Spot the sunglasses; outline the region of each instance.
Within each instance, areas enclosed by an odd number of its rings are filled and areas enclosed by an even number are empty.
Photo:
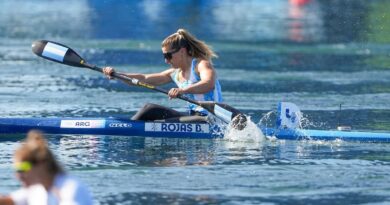
[[[176,50],[164,53],[163,52],[164,59],[171,60],[172,59],[172,55],[178,52],[181,48],[180,47],[176,49]]]
[[[21,162],[14,164],[14,170],[19,173],[22,173],[30,171],[32,168],[32,163],[27,161],[22,161],[24,162]]]

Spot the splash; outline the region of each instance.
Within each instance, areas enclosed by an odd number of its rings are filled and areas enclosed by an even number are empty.
[[[227,124],[219,119],[209,114],[208,119],[209,123],[213,125],[214,129],[213,131],[217,136],[221,136],[223,141],[240,142],[259,142],[264,141],[265,137],[261,130],[251,119],[251,117],[246,115],[247,119],[247,123],[246,127],[242,130],[235,129],[231,124]]]
[[[313,128],[320,128],[326,126],[326,123],[322,122],[314,122],[309,119],[308,115],[304,114],[301,111],[301,117],[299,123],[299,127],[300,129]]]
[[[238,130],[233,128],[231,124],[227,125],[225,123],[221,123],[218,125],[221,129],[220,130],[220,134],[224,137],[217,141],[225,148],[228,149],[238,150],[236,149],[243,150],[241,149],[250,150],[257,150],[264,145],[265,137],[257,125],[251,120],[249,116],[245,116],[247,117],[247,123],[246,127],[242,130]]]
[[[273,110],[264,114],[256,125],[259,127],[265,128],[263,127],[272,128],[277,128],[276,121],[278,120],[279,116],[279,112],[275,110]],[[311,121],[308,116],[300,111],[297,113],[297,119],[299,119],[299,121],[296,128],[299,129],[303,129],[301,130],[304,134],[305,133],[304,129],[308,129],[321,127],[326,123],[316,123]],[[324,143],[317,140],[313,140],[309,134],[308,133],[305,137],[300,140],[301,141],[306,141],[306,143],[314,143],[312,144],[320,143]],[[276,138],[278,137],[271,135],[273,134],[266,135],[266,139],[271,142],[279,142],[282,141]],[[284,128],[278,128],[280,129],[286,129]],[[337,142],[334,143],[337,144]]]
[[[298,117],[299,115],[298,119],[300,119],[298,123],[298,129],[317,128],[325,127],[326,123],[320,122],[314,122],[309,119],[308,115],[305,114],[301,112],[299,112]],[[274,110],[272,110],[263,115],[263,116],[259,121],[257,124],[259,127],[275,127],[276,125],[276,121],[278,117],[278,112]]]
[[[242,142],[250,142],[257,143],[262,142],[265,138],[264,134],[262,132],[255,123],[251,120],[250,116],[246,116],[247,118],[247,126],[242,130],[234,129],[231,124],[228,125],[224,133],[224,139],[228,141],[233,141],[233,142],[237,141]]]
[[[259,121],[257,124],[259,125],[257,126],[270,127],[274,127],[275,125],[276,117],[276,113],[278,112],[274,111],[270,111],[263,115],[263,116]]]

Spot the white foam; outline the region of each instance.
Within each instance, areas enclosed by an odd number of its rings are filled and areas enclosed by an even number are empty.
[[[246,127],[242,130],[238,130],[234,128],[233,129],[230,123],[227,127],[227,128],[224,133],[224,140],[230,141],[245,142],[250,142],[257,143],[261,142],[265,140],[265,136],[255,123],[251,121],[250,117],[248,115],[247,118],[247,123]]]

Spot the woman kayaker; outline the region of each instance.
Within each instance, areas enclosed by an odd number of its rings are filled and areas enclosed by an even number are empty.
[[[174,82],[178,88],[171,88],[168,93],[170,99],[175,98],[180,95],[184,95],[189,98],[199,101],[207,101],[222,102],[222,98],[221,87],[215,70],[212,64],[212,58],[218,57],[215,53],[205,42],[201,41],[184,29],[178,29],[178,31],[165,38],[162,42],[162,51],[165,62],[171,66],[170,68],[161,72],[149,74],[127,73],[119,73],[129,77],[138,79],[142,81],[156,86]],[[162,119],[172,119],[184,116],[205,116],[209,113],[203,108],[190,103],[188,107],[188,112],[183,113],[164,106],[148,103],[131,118],[134,120],[139,120],[150,121]],[[114,72],[114,68],[106,66],[103,70],[105,74],[111,79],[110,75]]]
[[[47,205],[56,204],[68,204],[89,205],[93,204],[92,198],[91,194],[85,185],[75,178],[68,175],[59,164],[50,150],[41,132],[37,131],[30,131],[24,143],[16,151],[14,155],[14,165],[16,176],[22,184],[22,188],[13,192],[8,196],[0,196],[0,205],[16,205],[39,204]]]

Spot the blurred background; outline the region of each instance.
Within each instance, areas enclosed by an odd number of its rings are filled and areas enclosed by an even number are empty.
[[[183,27],[213,47],[220,57],[213,61],[222,86],[225,103],[237,108],[251,116],[254,122],[273,126],[277,103],[281,101],[293,102],[301,108],[305,117],[304,128],[335,129],[337,125],[350,125],[354,130],[390,131],[390,1],[385,0],[136,0],[0,0],[0,117],[22,117],[131,116],[145,103],[150,102],[184,110],[185,102],[178,100],[168,100],[165,95],[140,88],[125,85],[114,80],[110,81],[99,73],[84,69],[66,66],[47,61],[36,56],[30,51],[33,40],[45,39],[59,42],[72,48],[92,64],[103,66],[110,65],[123,72],[158,72],[167,68],[161,53],[161,40]],[[98,204],[342,204],[389,203],[389,149],[387,144],[354,143],[340,142],[267,140],[263,142],[233,142],[226,140],[194,140],[107,136],[62,135],[48,137],[50,145],[66,167],[90,186]],[[12,171],[12,154],[22,136],[2,136],[0,163],[0,193],[7,193],[19,187]]]

